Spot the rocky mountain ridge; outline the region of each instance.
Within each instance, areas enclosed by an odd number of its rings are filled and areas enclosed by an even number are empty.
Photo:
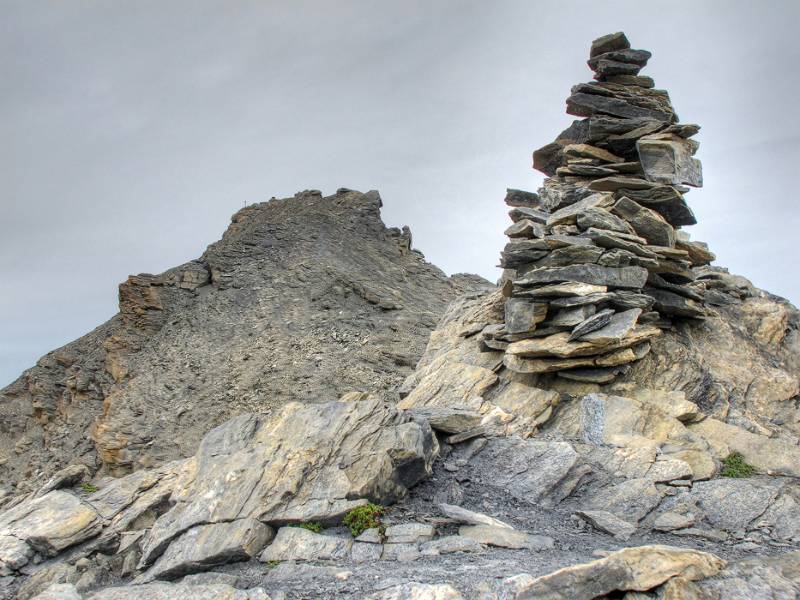
[[[264,410],[245,410],[204,434],[193,452],[172,457],[128,444],[125,448],[154,462],[103,457],[105,471],[134,469],[120,478],[99,478],[78,461],[57,472],[39,488],[10,497],[0,515],[0,587],[10,597],[58,600],[152,598],[333,598],[487,600],[523,599],[732,600],[800,599],[800,313],[786,302],[713,265],[714,254],[679,230],[693,219],[683,184],[701,184],[694,125],[679,125],[668,95],[640,72],[651,53],[632,49],[624,33],[615,33],[593,41],[588,62],[596,81],[574,87],[567,109],[583,118],[534,156],[534,165],[551,176],[537,194],[510,189],[506,201],[512,208],[502,287],[471,291],[452,302],[432,334],[417,367],[402,383],[355,390],[326,402],[288,401]],[[165,274],[157,283],[143,277],[123,294],[137,335],[113,344],[108,372],[124,381],[140,364],[124,351],[157,329],[163,281],[202,282],[202,275]],[[222,242],[223,252],[212,246],[204,259],[214,286],[244,294],[263,266],[238,261],[237,247]],[[114,431],[125,434],[141,421],[133,419],[119,421]],[[225,238],[249,239],[235,221]],[[330,253],[351,252],[339,243]]]
[[[74,462],[114,475],[192,455],[205,432],[242,411],[265,412],[291,401],[322,402],[357,388],[387,397],[415,367],[426,341],[450,301],[463,292],[493,287],[486,281],[471,275],[447,276],[411,247],[410,229],[387,228],[380,219],[381,198],[377,192],[361,193],[343,188],[328,198],[313,190],[247,207],[236,213],[222,239],[210,246],[201,258],[157,275],[132,276],[119,287],[119,314],[84,337],[46,355],[0,394],[0,476],[7,494],[32,490],[60,467]]]

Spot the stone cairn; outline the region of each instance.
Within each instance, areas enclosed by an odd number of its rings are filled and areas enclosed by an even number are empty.
[[[702,186],[701,163],[693,157],[699,144],[690,138],[700,130],[699,125],[679,123],[666,91],[655,89],[653,78],[638,74],[652,55],[646,50],[632,50],[624,32],[603,36],[592,43],[588,64],[596,81],[575,85],[567,102],[567,113],[580,117],[552,143],[534,152],[532,166],[549,176],[537,193],[509,190],[506,200],[513,223],[504,233],[511,239],[502,253],[505,323],[488,327],[480,338],[485,349],[504,351],[504,365],[514,373],[551,374],[581,382],[608,383],[650,352],[650,341],[677,319],[699,319],[704,317],[703,288],[693,268],[709,264],[715,258],[704,243],[693,242],[679,227],[697,223],[683,196],[690,188]]]

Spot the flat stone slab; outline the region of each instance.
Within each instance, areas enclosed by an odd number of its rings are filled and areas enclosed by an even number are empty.
[[[439,507],[443,514],[449,518],[457,522],[473,525],[486,525],[499,528],[514,529],[511,525],[485,514],[469,510],[462,507],[444,503],[440,503]]]
[[[320,534],[298,527],[282,527],[278,532],[274,540],[259,557],[260,562],[287,561],[339,560],[346,558],[350,551],[353,541],[346,538]]]
[[[275,534],[271,527],[251,518],[246,518],[227,523],[221,523],[198,526],[191,529],[172,542],[165,552],[146,574],[146,580],[161,579],[174,579],[187,574],[205,570],[214,566],[234,562],[248,560],[262,550]]]
[[[510,529],[485,525],[477,525],[473,526],[463,526],[459,528],[459,536],[470,538],[479,543],[499,547],[515,549],[545,550],[553,547],[554,543],[553,539],[546,536],[533,535]]]

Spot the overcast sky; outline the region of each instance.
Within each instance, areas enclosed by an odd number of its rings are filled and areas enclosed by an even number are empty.
[[[571,85],[592,79],[585,61],[593,37],[624,29],[633,45],[654,52],[645,72],[669,92],[682,121],[699,123],[706,187],[687,196],[700,222],[690,230],[694,238],[708,241],[722,265],[797,303],[800,299],[795,236],[800,228],[796,175],[800,162],[798,2],[673,1],[667,2],[333,0],[310,2],[159,0],[154,1],[0,0],[0,385],[8,383],[43,354],[87,332],[117,312],[117,285],[131,273],[157,273],[196,257],[226,229],[230,215],[243,205],[313,187],[331,195],[338,187],[381,190],[387,225],[411,225],[415,246],[446,272],[472,271],[494,280],[507,217],[503,199],[506,186],[536,190],[543,177],[530,168],[530,152],[550,141],[572,121],[563,110]]]

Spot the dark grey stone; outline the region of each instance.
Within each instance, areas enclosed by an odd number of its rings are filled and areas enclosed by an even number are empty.
[[[569,337],[570,341],[581,338],[584,335],[601,328],[609,324],[614,313],[614,311],[610,309],[604,309],[576,325]]]
[[[609,52],[623,50],[630,48],[630,44],[624,32],[618,32],[605,35],[594,40],[591,45],[590,52],[590,58]]]
[[[565,281],[572,281],[602,285],[615,288],[632,289],[641,289],[645,284],[647,277],[647,270],[640,267],[627,267],[617,268],[594,265],[572,265],[565,267],[548,267],[537,269],[526,274],[524,280],[514,281],[515,285],[532,286],[543,283],[553,283]]]

